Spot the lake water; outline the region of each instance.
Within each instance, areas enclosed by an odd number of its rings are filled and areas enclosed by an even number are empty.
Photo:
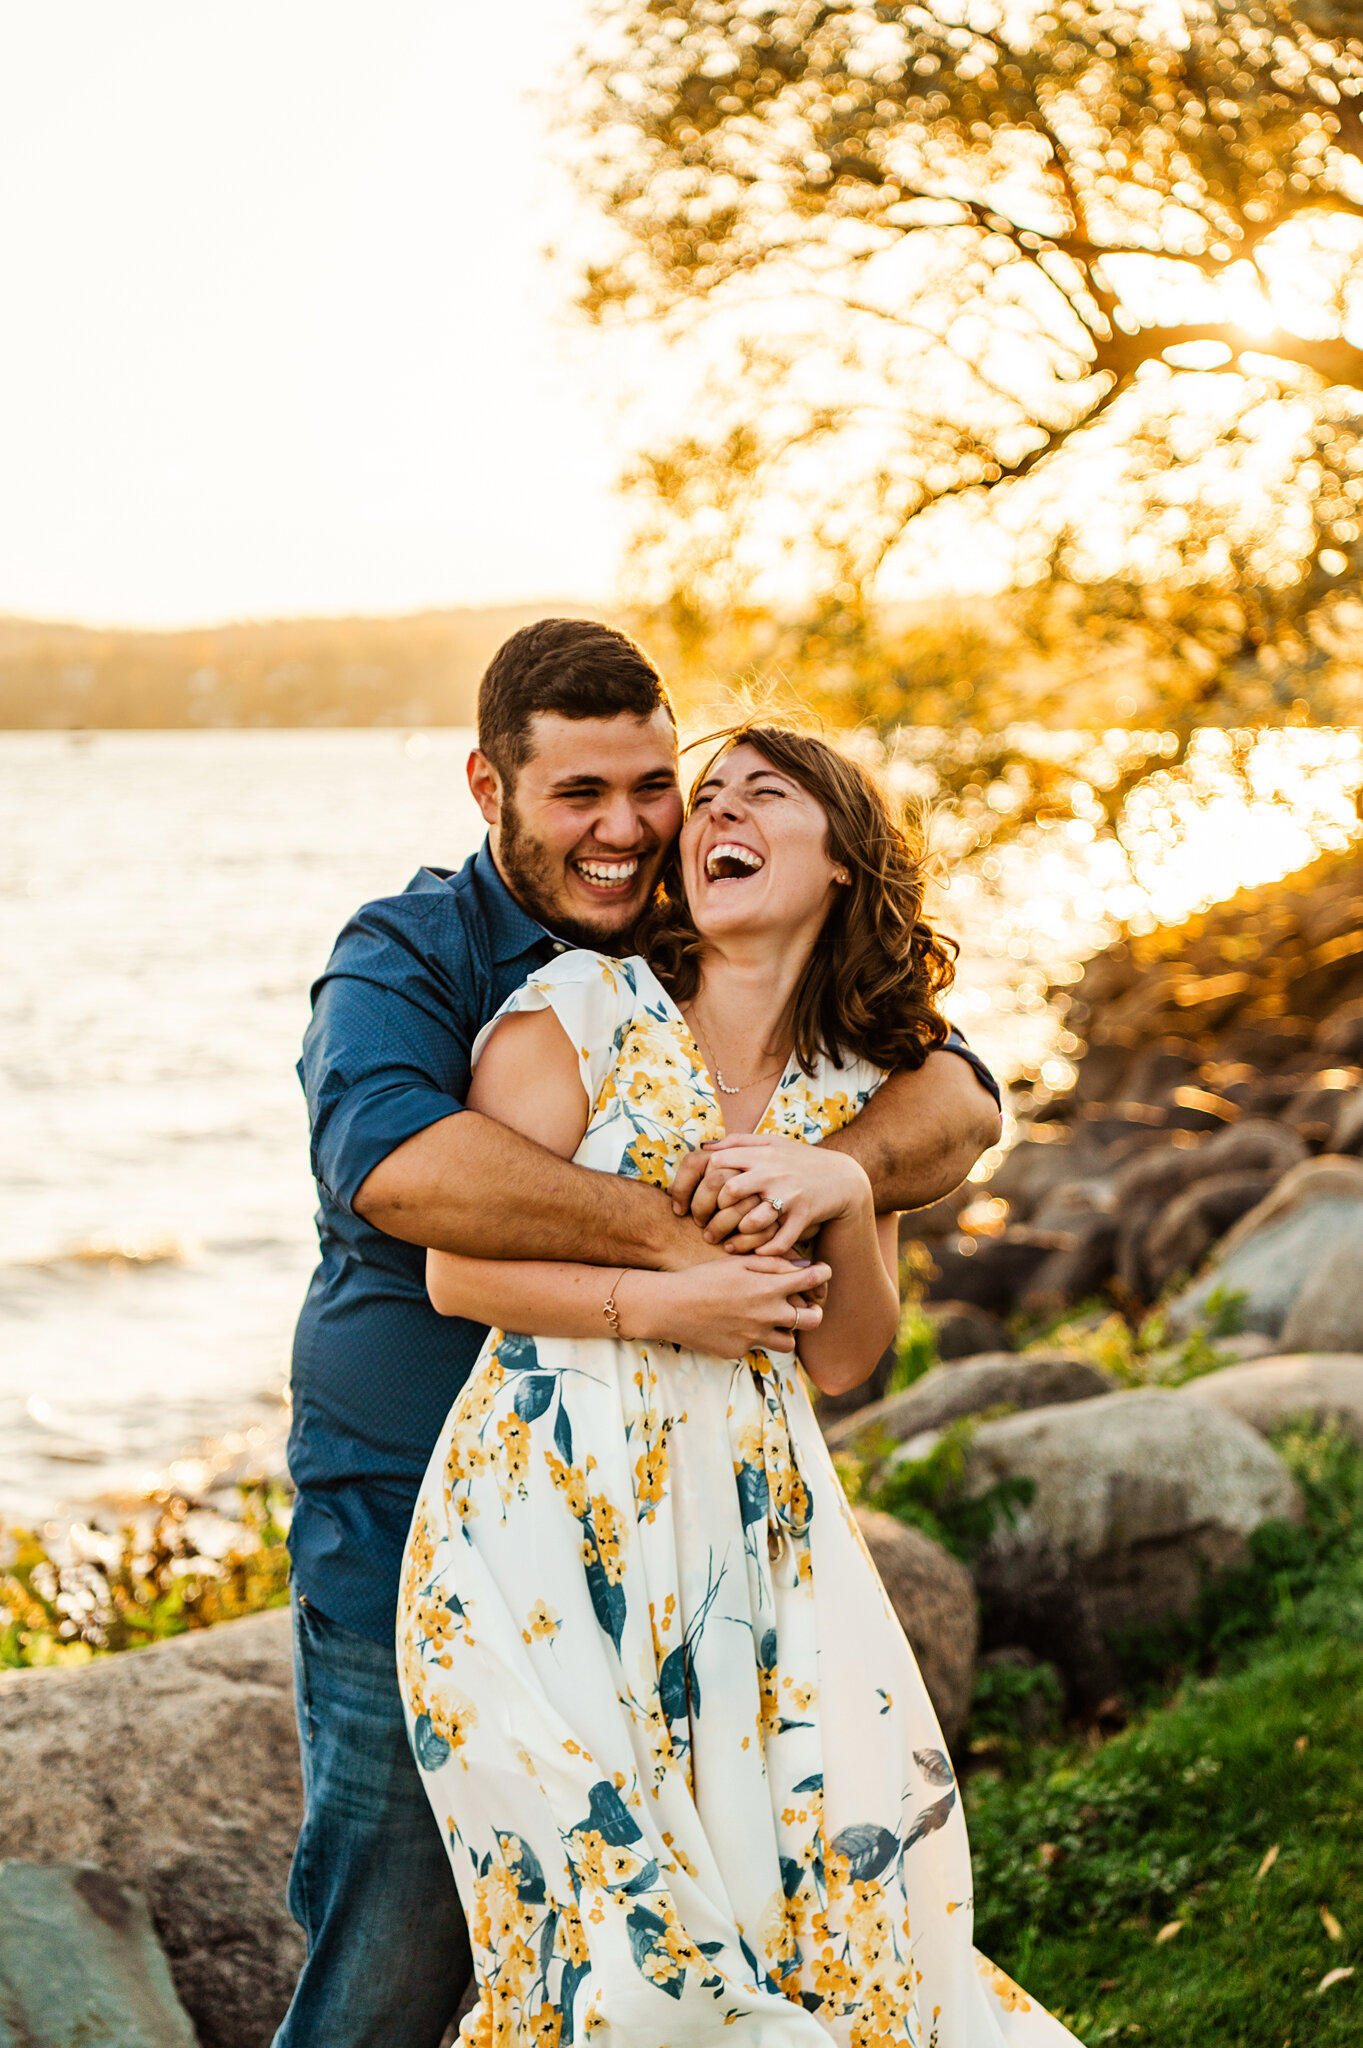
[[[462,777],[471,734],[370,731],[0,734],[0,1522],[30,1521],[73,1501],[144,1487],[194,1443],[247,1434],[265,1457],[277,1448],[292,1326],[315,1255],[305,1112],[293,1066],[308,1012],[307,992],[347,914],[365,898],[399,889],[422,862],[454,867],[476,846],[482,829]],[[1017,966],[987,947],[963,960],[961,1013],[986,1054],[1005,1063],[1041,1020],[1016,1013],[1006,982]]]

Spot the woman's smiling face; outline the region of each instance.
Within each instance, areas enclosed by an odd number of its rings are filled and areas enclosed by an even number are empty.
[[[827,852],[828,825],[825,810],[802,784],[771,766],[753,744],[742,741],[714,763],[694,797],[678,843],[686,897],[697,932],[708,940],[778,933],[797,943],[803,937],[811,947],[821,930],[840,878],[847,876]]]

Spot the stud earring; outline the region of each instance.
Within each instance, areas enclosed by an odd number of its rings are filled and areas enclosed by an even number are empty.
[[[846,870],[840,868],[835,871],[834,878],[835,883],[846,886],[850,885],[850,876]]]

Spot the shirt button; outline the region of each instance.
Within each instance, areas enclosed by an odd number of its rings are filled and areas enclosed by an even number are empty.
[[[553,942],[553,950],[555,954],[564,954],[568,949],[565,943],[561,942]]]

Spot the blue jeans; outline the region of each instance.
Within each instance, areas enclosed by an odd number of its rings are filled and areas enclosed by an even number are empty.
[[[288,1907],[307,1937],[308,1956],[273,2048],[437,2048],[470,1980],[471,1961],[467,1930],[447,1855],[408,1745],[393,1650],[342,1627],[319,1612],[295,1590],[293,1602],[295,1693],[304,1789],[304,1818],[289,1880]]]

